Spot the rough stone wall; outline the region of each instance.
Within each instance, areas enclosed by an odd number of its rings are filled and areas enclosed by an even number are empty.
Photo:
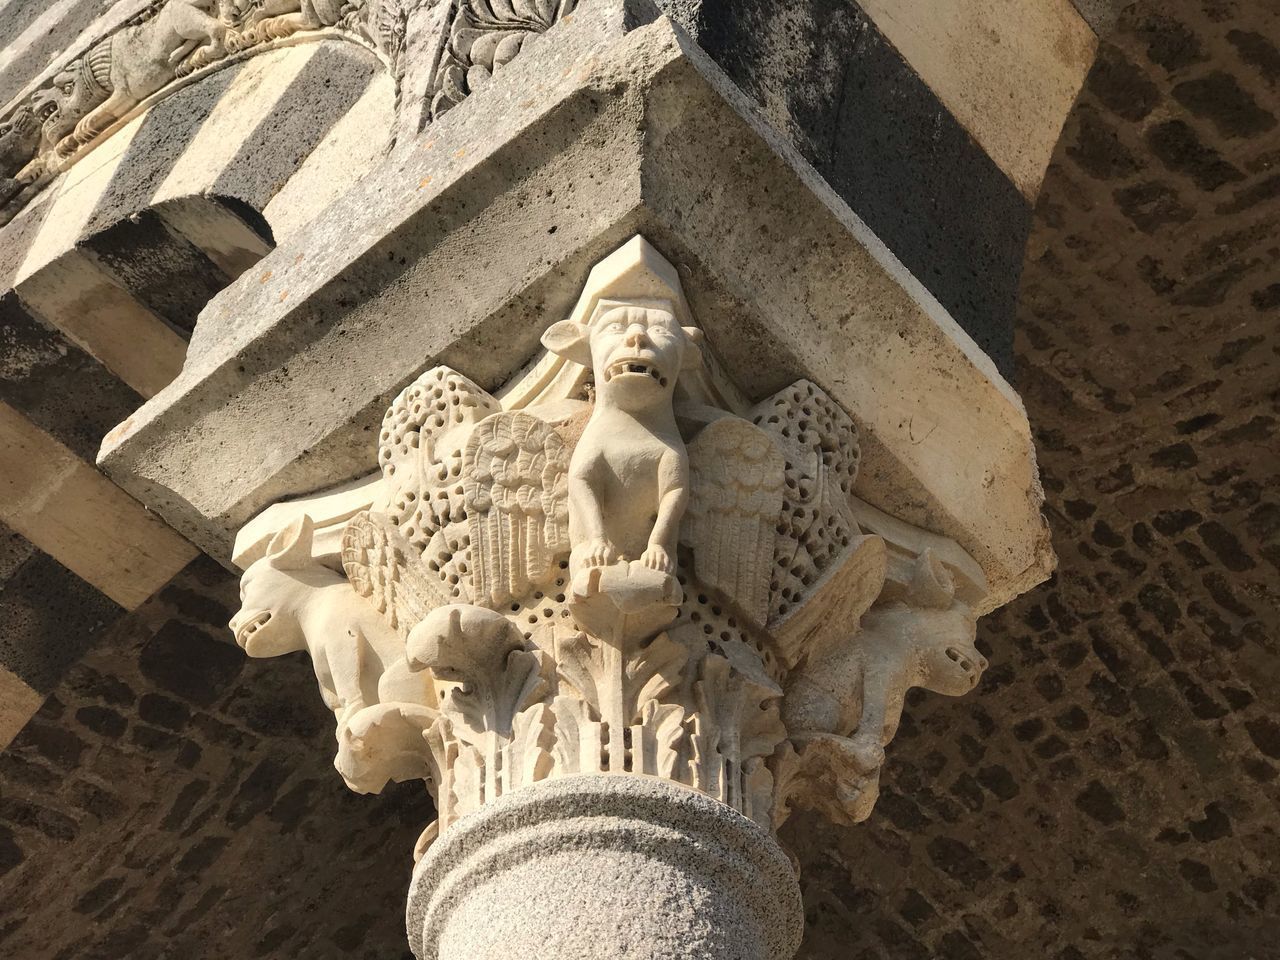
[[[379,799],[359,797],[346,789],[329,763],[333,748],[332,717],[317,697],[309,661],[299,653],[282,662],[250,661],[236,648],[224,626],[236,605],[237,580],[208,559],[200,559],[144,606],[121,619],[68,674],[0,759],[0,955],[13,960],[302,957],[387,959],[407,954],[402,915],[413,843],[433,813],[421,786],[395,786]]]
[[[1146,2],[1124,14],[1065,133],[1036,215],[1019,313],[1018,381],[1037,431],[1060,570],[1054,581],[982,624],[992,670],[969,699],[917,698],[891,751],[883,798],[870,823],[843,831],[803,818],[785,832],[803,860],[810,960],[885,957],[1234,960],[1275,957],[1280,938],[1279,699],[1280,507],[1276,493],[1280,272],[1280,136],[1274,116],[1280,69],[1280,18],[1273,5],[1237,0]],[[377,799],[349,795],[330,766],[332,727],[301,656],[284,665],[243,659],[222,628],[235,602],[234,580],[204,560],[98,640],[0,761],[0,955],[18,960],[81,957],[397,957],[405,954],[401,911],[412,843],[431,812],[420,792],[405,786]]]
[[[1280,488],[1276,428],[1280,375],[1280,133],[1275,115],[1280,74],[1280,13],[1274,4],[1206,1],[1131,6],[1103,50],[1060,143],[1039,207],[1025,267],[1018,326],[1017,381],[1035,428],[1060,569],[1054,580],[983,623],[980,634],[994,665],[970,700],[921,699],[891,749],[883,797],[869,825],[842,832],[809,820],[789,831],[805,865],[809,958],[911,957],[1181,958],[1237,960],[1280,956],[1280,780]]]

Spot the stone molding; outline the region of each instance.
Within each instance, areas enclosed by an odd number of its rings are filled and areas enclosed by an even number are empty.
[[[318,525],[305,500],[274,507],[241,533],[242,607],[230,627],[251,657],[307,650],[337,725],[337,767],[353,790],[378,793],[389,780],[426,779],[435,797],[440,835],[498,798],[552,779],[604,773],[660,777],[700,791],[771,831],[796,808],[814,808],[841,822],[856,823],[871,814],[884,755],[912,686],[957,696],[973,688],[987,663],[974,645],[976,612],[988,594],[982,571],[954,542],[890,518],[852,495],[859,463],[858,431],[846,413],[819,387],[804,379],[751,406],[742,401],[697,327],[675,269],[638,236],[596,265],[571,316],[545,330],[545,352],[495,396],[451,368],[434,367],[404,390],[387,411],[379,441],[379,478],[314,500]]]
[[[496,72],[514,59],[523,48],[576,8],[577,0],[452,0],[435,65],[430,98],[431,118],[438,117],[489,81]]]
[[[595,960],[608,943],[608,957],[628,960],[660,957],[681,960],[770,960],[795,954],[804,929],[800,893],[792,863],[766,830],[728,807],[694,791],[653,777],[590,775],[571,777],[512,793],[456,823],[417,864],[410,889],[406,920],[410,944],[419,960],[502,960],[514,956],[554,957],[558,960]]]

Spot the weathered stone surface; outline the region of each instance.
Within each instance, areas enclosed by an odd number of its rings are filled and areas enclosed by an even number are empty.
[[[565,315],[588,266],[638,229],[679,267],[697,313],[731,377],[757,399],[807,371],[851,412],[866,435],[863,496],[897,516],[954,537],[983,564],[996,604],[1045,576],[1047,559],[1034,489],[1029,434],[1016,398],[985,356],[800,158],[753,121],[750,107],[705,57],[665,21],[621,36],[622,9],[601,6],[557,27],[557,42],[537,45],[503,71],[509,82],[494,82],[441,119],[417,149],[384,168],[335,204],[292,246],[282,247],[208,308],[183,376],[109,437],[101,460],[112,476],[152,504],[179,529],[225,559],[231,531],[268,503],[362,474],[372,428],[394,392],[431,363],[449,362],[484,386],[497,386],[528,356],[547,319]],[[714,159],[735,189],[705,192],[698,174]],[[986,409],[981,443],[960,410]],[[192,469],[199,449],[218,450],[217,458]],[[596,171],[565,184],[561,170]],[[772,359],[767,376],[755,359],[763,352]],[[900,384],[937,384],[925,394]]]
[[[50,692],[66,671],[120,616],[123,608],[41,550],[33,550],[31,555],[16,569],[6,576],[0,591],[0,614],[6,627],[0,638],[0,666],[41,696]]]
[[[699,0],[667,6],[712,58],[754,102],[780,138],[791,143],[902,263],[920,280],[1008,377],[1012,362],[1012,323],[1020,264],[1030,217],[1029,202],[872,20],[855,4],[833,4],[820,0],[745,2],[738,0]],[[939,257],[939,251],[958,247],[970,251],[966,258]]]
[[[321,704],[297,693],[312,681],[310,664],[296,659],[262,668],[245,658],[225,636],[225,622],[236,602],[236,580],[209,560],[200,560],[146,606],[122,619],[58,684],[52,696],[0,757],[0,894],[7,908],[0,924],[0,950],[15,960],[95,955],[157,958],[179,949],[194,957],[214,954],[243,957],[291,955],[379,957],[404,955],[404,926],[398,908],[412,864],[407,852],[433,811],[423,790],[391,787],[377,808],[345,790],[323,755],[332,737]],[[198,685],[211,674],[176,662],[185,649],[221,650],[236,668],[235,682]],[[304,876],[310,895],[333,906],[307,924],[287,915]],[[332,823],[348,824],[347,846],[340,852],[328,846]],[[341,861],[367,876],[357,889],[333,867]],[[154,648],[161,633],[174,660],[161,670]],[[405,850],[401,869],[388,868],[387,850]],[[42,911],[55,903],[60,923],[43,923]],[[237,893],[246,882],[263,892],[246,900]]]
[[[4,749],[18,732],[24,727],[43,701],[43,696],[6,666],[0,667],[0,750]]]
[[[54,59],[76,40],[77,34],[101,15],[103,6],[98,0],[65,0],[52,4],[34,0],[17,0],[6,5],[0,37],[0,103],[7,103]]]
[[[142,397],[152,396],[179,373],[187,346],[180,335],[79,250],[74,249],[26,280],[18,300],[33,314],[64,333],[72,342],[101,362],[102,367]],[[90,458],[109,426],[95,433],[83,453]],[[77,383],[95,379],[103,375],[91,366],[92,372]]]
[[[0,403],[0,443],[6,454],[0,461],[0,520],[127,610],[139,605],[196,555],[196,550],[152,514],[64,446],[5,403]]]
[[[112,429],[112,421],[138,406],[142,398],[94,360],[83,348],[24,304],[13,291],[0,294],[0,400],[14,408],[85,460],[91,461],[102,437]]]
[[[799,944],[803,927],[798,888],[790,860],[762,828],[728,807],[694,791],[651,777],[596,775],[569,778],[520,790],[463,819],[429,849],[414,871],[407,916],[409,939],[418,960],[493,960],[529,953],[558,960],[595,960],[605,948],[609,956],[629,960],[659,957],[681,960],[790,960]]]

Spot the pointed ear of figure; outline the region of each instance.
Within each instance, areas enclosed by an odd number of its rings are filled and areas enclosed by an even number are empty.
[[[303,568],[312,562],[312,546],[314,526],[310,517],[304,514],[295,520],[273,537],[268,546],[266,556],[273,566],[283,570]]]
[[[702,330],[695,327],[682,327],[689,342],[685,350],[682,361],[681,369],[686,371],[698,369],[702,363],[702,352],[701,348],[705,338]]]
[[[591,366],[591,354],[589,340],[589,327],[571,320],[563,320],[554,324],[545,331],[541,339],[542,345],[555,354],[587,367]]]

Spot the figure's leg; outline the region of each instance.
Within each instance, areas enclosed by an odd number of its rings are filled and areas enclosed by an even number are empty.
[[[191,52],[196,46],[199,40],[190,38],[186,38],[183,42],[169,54],[168,59],[169,64],[175,66],[181,63]]]
[[[224,55],[226,51],[225,40],[228,28],[222,22],[202,11],[198,11],[195,21],[182,32],[187,41],[184,45],[189,51],[189,56],[180,57],[178,61],[179,65],[177,73],[181,76],[215,61]]]
[[[129,111],[135,104],[131,96],[119,90],[115,90],[104,102],[84,116],[77,124],[72,134],[65,137],[58,143],[55,149],[56,156],[64,161],[80,148],[93,140]]]
[[[852,738],[854,756],[865,771],[870,772],[880,767],[884,761],[884,745],[890,740],[899,720],[903,704],[903,697],[896,671],[878,670],[864,670],[862,678],[862,710],[857,729]]]

